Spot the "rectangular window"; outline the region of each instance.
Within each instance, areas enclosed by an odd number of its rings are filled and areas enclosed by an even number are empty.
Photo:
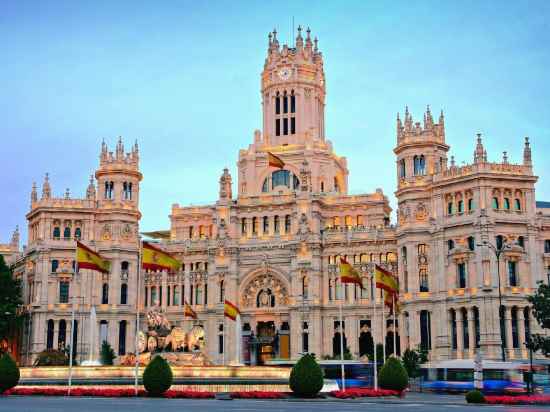
[[[509,282],[510,286],[518,286],[517,271],[517,263],[514,261],[508,261]]]
[[[463,213],[464,211],[464,205],[462,200],[461,199],[458,203],[458,213]]]
[[[269,230],[269,218],[266,216],[264,216],[263,219],[263,232],[264,234],[268,234]]]
[[[278,95],[275,100],[275,112],[276,114],[280,114],[280,98]]]
[[[544,253],[550,253],[550,239],[546,239],[544,242]]]
[[[469,199],[468,200],[468,211],[470,211],[474,210],[474,202],[472,198],[471,198]]]
[[[276,136],[280,136],[280,119],[276,119],[275,124],[275,132]]]
[[[458,288],[466,288],[466,279],[467,275],[466,270],[466,263],[459,263],[457,266],[457,276],[458,276],[457,280],[457,284]]]
[[[447,207],[447,211],[448,215],[452,215],[453,213],[453,204],[452,202],[448,202]]]
[[[218,337],[218,352],[219,354],[223,354],[224,352],[224,338],[223,334],[219,334]]]
[[[419,291],[422,292],[428,292],[429,290],[428,277],[427,269],[423,268],[422,267],[419,271]]]
[[[283,135],[288,135],[288,118],[284,118],[283,121]]]
[[[288,97],[285,95],[283,98],[283,113],[288,113]]]
[[[295,134],[295,118],[293,117],[291,117],[291,130],[290,134]]]
[[[62,303],[68,303],[69,301],[69,287],[70,283],[67,281],[61,281],[59,284],[59,302]]]
[[[118,355],[125,355],[126,353],[126,326],[127,324],[125,320],[123,320],[119,322],[119,346]]]
[[[296,101],[295,103],[296,98],[295,100],[295,96],[293,93],[291,96],[291,113],[295,113]]]

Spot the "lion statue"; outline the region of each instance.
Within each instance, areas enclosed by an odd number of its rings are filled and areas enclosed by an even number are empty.
[[[181,327],[173,327],[170,333],[166,338],[164,344],[164,348],[168,347],[168,345],[171,345],[172,350],[175,351],[183,350],[187,343],[187,335]]]

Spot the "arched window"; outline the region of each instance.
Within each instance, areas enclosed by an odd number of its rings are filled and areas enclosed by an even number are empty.
[[[105,184],[105,189],[104,198],[110,200],[114,199],[113,198],[114,184],[114,182],[110,181],[106,181]]]
[[[303,276],[302,279],[302,295],[303,299],[307,299],[308,295],[308,280],[306,276]]]
[[[75,238],[75,239],[80,240],[81,238],[81,228],[79,227],[78,226],[75,230],[74,234]]]
[[[279,92],[276,93],[275,104],[275,113],[276,115],[280,114],[281,110],[281,107],[280,96]]]
[[[451,331],[451,346],[453,350],[457,350],[457,330],[456,313],[454,309],[450,310]]]
[[[504,245],[504,237],[501,235],[497,235],[495,239],[496,239],[496,246],[498,250],[502,249]]]
[[[323,192],[324,192],[324,182],[321,182],[320,185],[320,191]]]
[[[71,231],[70,227],[65,227],[64,230],[64,239],[70,239],[71,237]]]
[[[474,205],[474,201],[473,198],[469,198],[468,201],[468,211],[473,211],[475,207]]]
[[[124,182],[123,185],[123,196],[125,200],[131,200],[132,198],[132,183],[130,182]]]
[[[51,272],[54,273],[56,272],[59,266],[59,261],[56,259],[55,259],[51,261]]]
[[[500,208],[499,203],[499,199],[497,197],[493,197],[492,204],[493,209],[498,210]]]
[[[101,303],[104,304],[108,304],[108,292],[109,288],[107,283],[103,283],[102,288],[102,298]]]
[[[246,219],[247,218],[242,218],[241,221],[241,234],[245,235],[247,230]]]
[[[521,211],[521,200],[518,198],[516,198],[515,201],[515,210],[517,211]]]
[[[269,218],[268,216],[264,216],[263,219],[263,225],[262,223],[263,229],[263,233],[264,235],[269,233]]]
[[[272,189],[274,189],[278,186],[285,186],[290,188],[290,172],[287,170],[278,170],[272,173]]]
[[[67,325],[66,321],[63,319],[59,321],[58,342],[58,349],[64,349],[66,345],[66,339]]]
[[[284,91],[283,96],[283,113],[288,113],[288,98],[287,93],[288,92]]]
[[[453,202],[451,201],[447,203],[447,213],[448,215],[452,215],[453,213]]]
[[[295,113],[296,109],[296,100],[294,92],[294,90],[291,91],[290,102],[290,111],[291,113]]]
[[[419,166],[420,166],[419,170],[419,174],[421,175],[425,175],[425,159],[424,155],[421,155],[419,161]]]
[[[463,213],[464,211],[464,204],[463,200],[459,200],[458,203],[458,213]]]
[[[253,235],[256,235],[257,233],[257,217],[253,217],[252,220],[252,231]]]
[[[121,264],[121,273],[124,275],[128,275],[129,267],[129,263],[126,261],[122,261]]]
[[[448,245],[448,250],[450,251],[454,249],[454,240],[450,239],[447,241]]]
[[[60,237],[60,228],[56,226],[57,227],[54,227],[52,236],[53,236],[54,239],[59,239]]]
[[[405,159],[401,159],[399,163],[400,167],[399,168],[399,175],[401,179],[406,178],[406,163]]]
[[[225,285],[224,280],[221,280],[219,284],[219,303],[224,303],[225,299]]]
[[[150,290],[151,297],[150,300],[150,305],[152,306],[156,306],[157,304],[157,290],[155,286],[152,286]]]
[[[420,313],[420,332],[421,338],[420,347],[424,350],[431,350],[431,313],[426,310],[422,310]]]
[[[519,236],[518,238],[518,242],[517,242],[520,247],[525,248],[525,240],[523,236]]]
[[[145,287],[144,300],[144,306],[146,307],[148,306],[149,294],[149,288],[147,287]]]
[[[127,324],[126,320],[121,320],[119,323],[119,340],[118,351],[118,355],[125,355],[126,351],[126,334]]]
[[[120,292],[120,304],[127,304],[127,297],[128,287],[126,283],[122,283],[121,285]]]
[[[473,236],[469,236],[467,240],[468,242],[468,246],[469,250],[474,251],[475,249],[475,238]]]
[[[285,233],[288,234],[290,233],[291,229],[291,217],[290,215],[286,215],[285,218]]]
[[[465,349],[469,349],[469,333],[468,322],[469,324],[468,316],[466,308],[462,308],[461,310],[463,322],[462,321],[463,348]]]
[[[425,159],[424,155],[415,155],[413,158],[414,174],[415,176],[424,175],[425,173]]]
[[[511,312],[512,335],[512,347],[515,348],[519,348],[519,343],[518,322],[518,308],[516,307],[512,307]]]
[[[478,348],[480,347],[480,323],[479,310],[476,306],[473,309],[474,322],[475,342],[475,347]]]
[[[47,331],[46,348],[49,349],[53,349],[54,331],[54,320],[50,319],[47,323]]]
[[[506,210],[510,210],[510,202],[509,198],[504,198],[504,209]]]
[[[265,193],[269,192],[269,179],[267,178],[265,178],[263,183],[262,186],[262,192]]]
[[[280,229],[279,216],[275,215],[277,216],[274,216],[274,233],[278,234],[280,231]]]

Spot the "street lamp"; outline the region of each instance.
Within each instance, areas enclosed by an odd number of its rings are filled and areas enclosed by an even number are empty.
[[[497,261],[497,269],[498,287],[499,309],[499,323],[501,346],[501,358],[504,363],[506,360],[505,347],[505,343],[503,333],[503,314],[502,297],[501,288],[500,265],[500,258],[503,252],[511,247],[509,244],[507,244],[505,239],[502,239],[500,247],[494,245],[485,240],[484,240],[482,244],[478,244],[478,246],[485,246],[490,248],[495,254]]]

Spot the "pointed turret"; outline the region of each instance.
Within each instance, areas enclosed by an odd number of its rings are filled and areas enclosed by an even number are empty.
[[[89,200],[95,200],[96,195],[96,191],[94,183],[94,177],[93,173],[90,177],[90,181],[88,186],[86,194],[86,198]]]
[[[66,188],[65,197],[65,199],[70,199],[70,192],[69,188]]]
[[[503,153],[503,164],[507,164],[509,163],[508,158],[507,152],[505,150]]]
[[[19,250],[20,235],[19,230],[19,226],[17,225],[12,235],[11,239],[10,244],[13,250]]]
[[[523,164],[527,166],[532,166],[532,157],[529,139],[529,137],[525,137],[525,144],[523,154]]]
[[[116,148],[116,159],[123,159],[124,157],[124,145],[123,145],[121,136],[119,136],[119,139]]]
[[[477,133],[477,142],[476,147],[474,153],[474,163],[483,163],[485,160],[485,151],[484,147],[482,143],[481,133]]]
[[[36,182],[33,182],[31,193],[31,205],[36,202],[37,202],[38,199],[37,194],[37,187]]]
[[[272,49],[277,50],[279,50],[279,42],[277,38],[277,32],[275,28],[274,28],[272,33],[273,33]]]
[[[220,199],[232,199],[232,179],[230,174],[228,170],[228,168],[224,168],[221,176],[219,182],[219,195]]]
[[[317,53],[318,53],[318,39],[316,36],[314,39],[314,52]]]
[[[424,128],[428,130],[430,130],[433,126],[434,123],[432,115],[430,110],[430,106],[428,104],[427,107],[425,117],[425,124]]]
[[[308,27],[306,31],[306,35],[305,48],[310,51],[312,50],[312,42],[310,34],[311,32],[310,28]]]
[[[402,122],[400,118],[399,111],[397,114],[396,124],[397,136],[398,140],[401,139],[402,135],[402,131],[403,127]]]
[[[296,49],[299,50],[303,49],[304,44],[303,39],[301,33],[302,29],[300,25],[299,24],[297,31],[298,29],[298,34],[296,38]]]
[[[42,188],[42,199],[50,199],[51,197],[51,189],[49,179],[49,175],[50,174],[46,173]]]

